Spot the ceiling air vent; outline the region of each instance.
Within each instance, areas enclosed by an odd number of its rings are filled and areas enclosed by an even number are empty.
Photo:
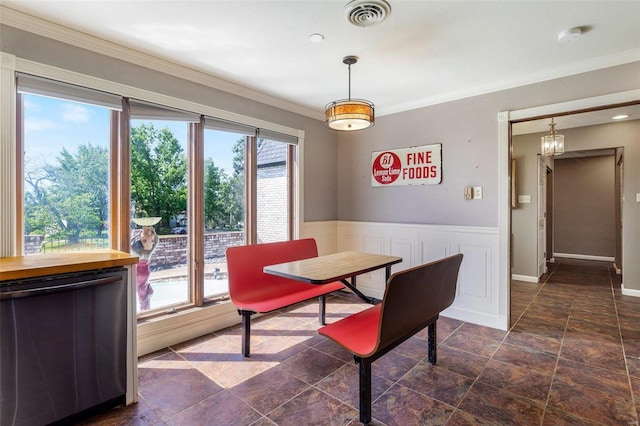
[[[391,7],[385,0],[354,0],[345,5],[345,15],[348,21],[354,25],[362,27],[366,27],[375,25],[383,21],[391,12]]]

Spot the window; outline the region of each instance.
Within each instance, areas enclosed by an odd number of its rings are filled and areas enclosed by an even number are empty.
[[[193,299],[189,279],[189,224],[187,211],[188,191],[188,170],[187,155],[190,123],[199,123],[199,116],[137,101],[130,101],[130,160],[131,252],[140,258],[137,268],[138,311],[165,309],[171,306],[190,303]]]
[[[297,176],[297,137],[163,105],[123,97],[37,77],[18,74],[17,118],[18,152],[24,152],[24,158],[18,157],[18,171],[24,178],[18,191],[17,215],[26,219],[17,233],[22,241],[18,245],[19,253],[106,248],[129,250],[142,259],[137,268],[138,314],[142,318],[228,299],[226,249],[231,246],[289,239],[294,237],[294,183]],[[149,93],[152,98],[211,112],[211,108]]]
[[[210,299],[228,294],[228,288],[226,258],[226,249],[232,246],[243,245],[246,241],[245,226],[246,202],[245,155],[247,143],[255,133],[255,129],[251,127],[209,118],[205,120],[203,153],[204,183],[203,188],[204,234],[204,297]]]
[[[228,247],[250,243],[287,240],[293,235],[291,195],[296,138],[273,132],[267,134],[271,139],[255,137],[260,132],[254,127],[209,117],[204,118],[188,113],[131,101],[130,109],[132,252],[139,256],[137,287],[140,313],[153,314],[188,306],[199,306],[228,296],[226,253]]]
[[[18,141],[24,155],[21,167],[23,179],[20,187],[22,215],[22,251],[26,255],[67,251],[80,251],[110,247],[109,228],[110,201],[109,168],[112,111],[120,108],[120,98],[82,88],[25,75],[18,75]]]

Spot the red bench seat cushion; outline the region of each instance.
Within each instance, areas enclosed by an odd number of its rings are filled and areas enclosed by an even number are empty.
[[[227,259],[229,282],[229,291],[231,299],[238,309],[243,310],[264,313],[272,311],[344,288],[343,283],[337,282],[321,285],[310,284],[264,273],[263,268],[268,265],[300,260],[319,256],[314,238],[305,239],[232,247],[227,249]]]
[[[382,304],[380,304],[363,311],[349,316],[336,322],[323,327],[318,330],[319,333],[333,340],[354,354],[364,358],[372,354],[377,350],[380,318]]]
[[[263,313],[273,311],[306,300],[333,292],[345,288],[342,283],[336,282],[320,285],[309,284],[287,279],[281,278],[277,284],[257,286],[250,291],[234,297],[232,302],[240,309]]]

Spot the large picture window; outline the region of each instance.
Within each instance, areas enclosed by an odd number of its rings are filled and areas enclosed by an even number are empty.
[[[188,194],[188,168],[187,155],[190,124],[200,122],[200,116],[145,103],[130,101],[130,167],[131,253],[139,257],[136,281],[139,311],[157,310],[192,303],[192,292],[188,277],[190,252],[187,242],[189,227],[187,210]]]
[[[158,316],[184,309],[228,300],[226,249],[231,246],[285,240],[294,237],[294,184],[297,173],[297,137],[165,105],[132,99],[32,76],[19,75],[17,103],[17,151],[25,154],[18,158],[17,168],[23,177],[18,193],[17,213],[24,220],[19,231],[19,253],[29,254],[75,250],[86,251],[101,248],[127,250],[141,258],[136,270],[137,310],[140,317]]]
[[[245,154],[248,142],[255,133],[255,129],[250,127],[208,118],[205,121],[203,153],[204,183],[203,187],[204,237],[204,298],[209,299],[228,295],[226,252],[227,247],[245,244],[247,240],[245,230],[247,207],[246,199]]]

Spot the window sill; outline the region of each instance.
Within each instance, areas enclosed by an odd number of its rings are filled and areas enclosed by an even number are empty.
[[[141,356],[227,327],[240,323],[241,319],[233,303],[227,301],[208,306],[184,310],[147,319],[139,320],[137,327],[137,357]]]

